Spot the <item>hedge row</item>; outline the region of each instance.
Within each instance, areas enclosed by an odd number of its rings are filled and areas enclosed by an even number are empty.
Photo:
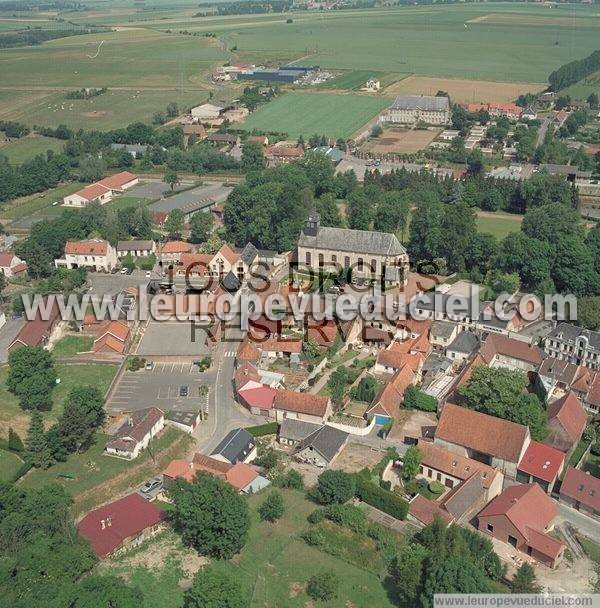
[[[249,433],[254,437],[261,437],[267,435],[276,434],[279,426],[277,422],[266,423],[266,424],[249,427],[245,429]]]
[[[358,474],[356,477],[356,495],[364,502],[398,519],[405,520],[408,512],[408,503],[399,496],[378,486]]]

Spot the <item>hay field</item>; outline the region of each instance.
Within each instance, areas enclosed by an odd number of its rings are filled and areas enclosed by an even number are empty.
[[[529,83],[499,82],[480,80],[473,80],[454,78],[441,78],[422,76],[410,76],[390,85],[384,91],[387,96],[410,94],[434,95],[440,90],[446,91],[450,96],[453,102],[487,102],[492,101],[503,102],[514,101],[520,94],[529,93],[534,93],[544,90],[547,85],[540,83]]]
[[[392,128],[393,129],[384,129],[383,133],[377,138],[369,140],[365,148],[367,151],[378,154],[405,153],[411,153],[416,152],[428,146],[438,135],[443,129],[429,129],[425,130]]]

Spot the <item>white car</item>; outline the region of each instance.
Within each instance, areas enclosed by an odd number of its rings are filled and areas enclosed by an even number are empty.
[[[150,272],[152,271],[146,271],[145,275],[147,279],[148,278],[151,278],[152,273]]]

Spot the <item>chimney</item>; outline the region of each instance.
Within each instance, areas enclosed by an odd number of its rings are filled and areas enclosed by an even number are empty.
[[[106,527],[110,527],[111,525],[112,520],[112,516],[106,519]]]
[[[101,520],[100,521],[101,525],[101,529],[104,530],[106,526],[105,525],[105,520],[103,519]]]

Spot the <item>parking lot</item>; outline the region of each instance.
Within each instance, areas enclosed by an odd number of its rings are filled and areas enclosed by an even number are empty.
[[[200,396],[200,387],[204,385],[211,386],[214,382],[216,369],[210,368],[205,372],[199,372],[197,366],[191,363],[156,363],[151,370],[142,369],[135,372],[126,371],[121,378],[106,406],[107,412],[114,415],[120,411],[132,411],[142,409],[153,405],[164,411],[187,411],[204,409],[206,404],[206,396]],[[188,396],[180,396],[180,389],[183,385],[188,387]]]
[[[209,354],[210,350],[207,344],[207,337],[205,329],[195,327],[192,331],[191,322],[181,321],[150,321],[145,329],[136,353],[141,356],[152,357],[189,357],[197,358]]]

